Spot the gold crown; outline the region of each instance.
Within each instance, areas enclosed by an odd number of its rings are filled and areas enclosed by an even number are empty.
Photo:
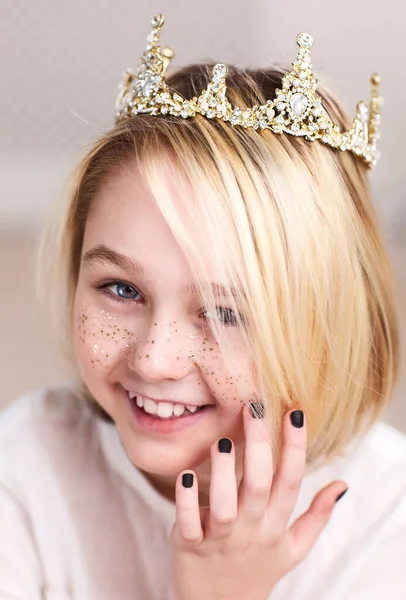
[[[140,113],[148,113],[152,115],[170,115],[186,118],[192,118],[199,114],[211,119],[216,118],[231,124],[258,130],[269,129],[278,134],[286,133],[313,141],[318,140],[342,151],[348,150],[361,157],[369,167],[375,166],[378,159],[377,142],[380,136],[379,131],[380,119],[379,108],[381,101],[378,90],[380,81],[379,74],[374,74],[371,79],[372,89],[370,107],[363,101],[358,103],[354,120],[349,131],[340,132],[340,127],[332,122],[322,104],[321,97],[316,94],[317,80],[313,74],[311,60],[312,37],[307,33],[301,33],[297,36],[298,52],[292,71],[285,73],[282,79],[282,89],[276,89],[276,98],[269,100],[263,105],[256,105],[248,109],[232,106],[226,97],[226,79],[228,72],[228,66],[220,62],[214,66],[211,81],[199,96],[188,100],[169,88],[165,82],[165,74],[174,52],[169,48],[160,49],[160,33],[165,19],[159,13],[151,20],[152,30],[148,36],[146,49],[141,59],[137,75],[129,68],[124,74],[116,104],[116,122]]]

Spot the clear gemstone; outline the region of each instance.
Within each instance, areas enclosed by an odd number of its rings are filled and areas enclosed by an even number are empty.
[[[272,120],[274,118],[275,114],[275,110],[271,108],[268,108],[266,112],[269,119]]]
[[[276,108],[279,110],[277,111],[283,112],[286,108],[286,104],[282,102],[276,105]]]
[[[360,102],[358,106],[359,112],[361,116],[362,117],[366,117],[368,113],[368,108],[364,102]]]
[[[225,64],[221,63],[218,63],[213,69],[213,78],[215,82],[218,82],[224,78],[227,74],[227,68]]]
[[[291,127],[291,130],[295,132],[299,131],[300,128],[298,123],[293,123]]]
[[[321,114],[321,109],[319,108],[315,108],[312,110],[312,114],[315,116],[320,116]]]
[[[211,110],[208,110],[207,113],[207,117],[209,118],[213,118],[215,115],[215,111]]]
[[[300,33],[297,37],[297,43],[300,47],[308,49],[312,47],[313,43],[313,39],[311,35],[307,33]]]
[[[158,27],[158,26],[163,24],[163,19],[162,15],[158,14],[152,18],[151,23],[153,26],[154,27]]]
[[[140,81],[140,94],[145,97],[151,94],[154,89],[156,89],[157,85],[160,80],[160,76],[154,76],[150,73],[146,73],[144,77]]]
[[[161,113],[165,115],[166,114],[168,113],[168,107],[165,107],[165,106],[161,108]]]
[[[275,120],[276,123],[279,124],[283,124],[284,122],[284,118],[282,116],[278,116]]]
[[[243,119],[249,119],[251,114],[249,110],[246,110],[242,115]]]
[[[296,117],[300,117],[306,110],[308,103],[307,97],[300,93],[297,93],[292,96],[290,104],[291,105],[291,109],[294,114]]]
[[[210,98],[209,105],[211,107],[215,107],[217,105],[218,101],[216,98],[212,98],[211,100]]]

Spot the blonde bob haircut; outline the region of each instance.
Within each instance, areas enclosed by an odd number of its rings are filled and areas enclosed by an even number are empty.
[[[312,465],[341,454],[350,440],[366,433],[382,415],[397,379],[399,368],[399,344],[396,300],[398,291],[380,233],[370,195],[366,166],[356,156],[285,134],[279,136],[268,130],[260,132],[197,116],[193,120],[164,116],[137,115],[121,122],[106,133],[87,151],[78,166],[62,209],[58,206],[47,227],[40,249],[39,289],[46,290],[46,300],[72,373],[72,382],[86,397],[86,387],[80,380],[72,349],[72,312],[87,218],[98,191],[110,175],[135,166],[142,171],[162,213],[184,253],[199,287],[200,299],[204,306],[216,306],[203,261],[185,224],[187,217],[205,232],[208,248],[215,248],[225,282],[238,291],[230,306],[245,317],[239,322],[245,346],[254,367],[258,394],[265,403],[265,413],[274,432],[274,455],[277,463],[285,411],[298,407],[305,412],[308,430],[308,463]],[[280,87],[283,70],[240,70],[231,66],[227,80],[229,97],[233,104],[246,107],[265,102]],[[198,95],[211,79],[212,64],[188,66],[167,78],[170,87],[187,97]],[[318,88],[332,119],[347,129],[350,123],[332,94]],[[182,211],[174,209],[161,166],[170,160],[173,176],[182,204]],[[227,332],[214,321],[211,327],[225,357],[231,356]]]

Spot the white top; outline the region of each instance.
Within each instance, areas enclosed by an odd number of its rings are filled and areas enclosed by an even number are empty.
[[[0,414],[0,600],[167,600],[167,542],[175,517],[175,506],[159,495],[144,476],[129,461],[122,447],[114,426],[99,419],[66,388],[22,396]],[[352,453],[351,458],[343,458],[305,476],[292,520],[304,512],[317,491],[332,480],[343,479],[349,486],[349,492],[337,503],[332,517],[306,559],[278,583],[270,598],[274,600],[406,600],[406,436],[381,421]]]

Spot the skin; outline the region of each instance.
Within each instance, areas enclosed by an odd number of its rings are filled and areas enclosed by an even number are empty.
[[[174,501],[176,476],[183,470],[193,468],[199,477],[201,502],[208,504],[210,475],[210,448],[214,441],[222,437],[230,437],[237,446],[237,468],[241,477],[243,441],[242,402],[253,394],[252,370],[244,355],[238,327],[226,326],[226,335],[232,345],[231,370],[227,369],[210,328],[210,320],[194,293],[186,293],[181,289],[193,283],[190,269],[180,248],[154,201],[152,194],[135,168],[129,168],[110,178],[97,195],[86,226],[82,255],[101,245],[140,262],[146,271],[144,275],[104,261],[82,262],[78,281],[74,310],[74,337],[75,351],[82,376],[93,396],[113,419],[117,426],[125,449],[133,464],[143,471],[160,493]],[[168,435],[156,435],[134,428],[134,420],[124,396],[124,389],[137,391],[153,398],[179,399],[181,403],[215,403],[217,409],[193,427]],[[222,283],[218,275],[218,257],[208,249],[201,232],[189,224],[194,239],[206,261],[212,282]],[[95,288],[109,281],[110,298]],[[127,294],[127,302],[117,303],[117,295]],[[168,179],[168,188],[176,203],[176,193]],[[219,297],[219,306],[227,307],[227,298]],[[121,281],[132,288],[116,285]]]
[[[227,600],[265,600],[278,581],[304,559],[330,518],[336,499],[347,487],[341,482],[333,482],[318,492],[307,511],[286,529],[297,500],[306,463],[307,422],[298,427],[290,421],[291,411],[285,416],[280,466],[273,474],[271,434],[261,418],[254,418],[244,400],[251,401],[255,390],[252,374],[254,370],[245,357],[237,328],[228,326],[227,331],[232,343],[231,369],[226,367],[208,325],[208,316],[194,294],[181,291],[192,282],[191,273],[180,249],[140,175],[135,169],[127,169],[111,177],[98,194],[87,223],[74,310],[74,346],[82,377],[93,396],[114,420],[129,458],[146,476],[160,493],[176,502],[176,521],[169,540],[170,580],[174,600]],[[215,408],[192,426],[170,434],[151,433],[140,428],[135,421],[125,390],[132,390],[152,397],[177,399],[182,403],[215,403]],[[89,260],[89,252],[102,245],[126,257],[143,263],[144,273],[103,260]],[[192,235],[205,259],[213,282],[220,283],[216,267],[216,257],[207,247],[200,231],[194,230]],[[225,437],[233,441],[230,453],[219,452],[218,440]],[[181,484],[186,471],[193,475],[193,485],[187,488]],[[109,297],[99,288],[107,283],[110,293]],[[125,295],[125,301],[118,303],[112,298]],[[224,307],[226,298],[219,298],[219,305]],[[176,203],[176,191],[168,185]]]

